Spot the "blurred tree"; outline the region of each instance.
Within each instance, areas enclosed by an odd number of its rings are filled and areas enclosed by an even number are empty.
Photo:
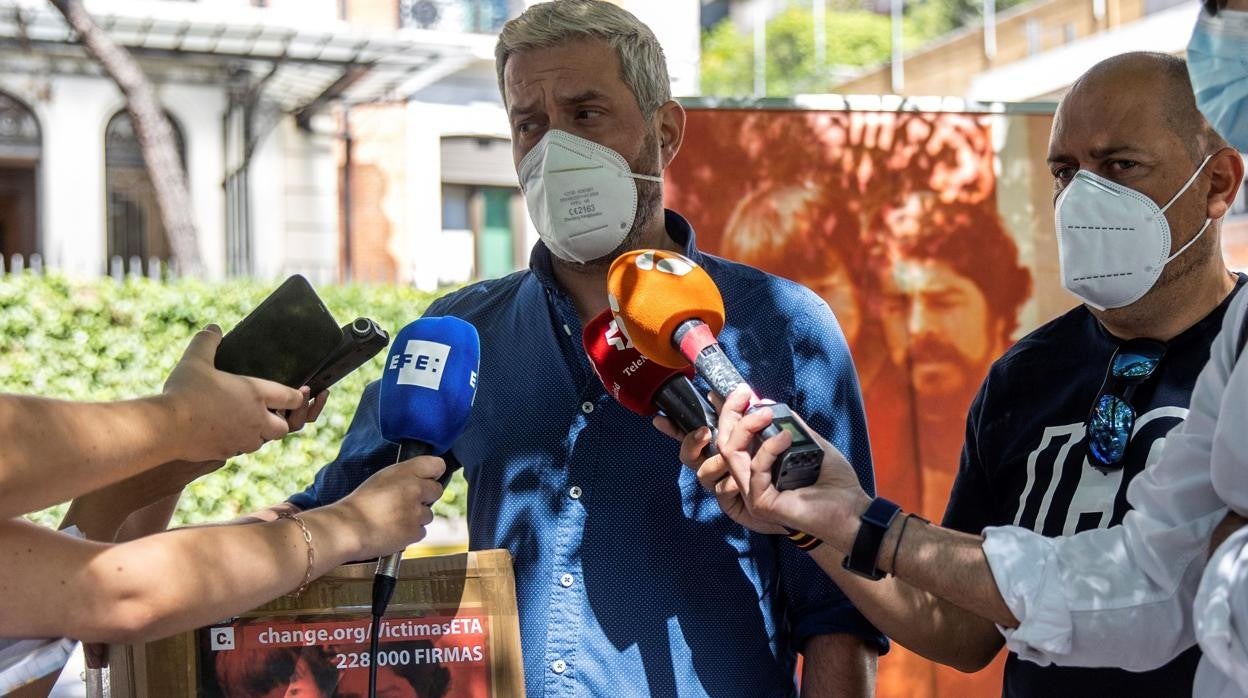
[[[176,262],[182,274],[194,277],[200,276],[203,270],[186,177],[172,128],[158,99],[153,85],[137,62],[126,48],[116,43],[93,19],[80,0],[51,0],[51,4],[61,13],[82,44],[114,81],[124,96],[127,111],[142,150],[143,159],[153,186],[158,209]]]
[[[921,0],[908,4],[907,13],[917,17],[922,16],[922,21],[931,23],[930,29],[936,32],[933,36],[938,36],[961,27],[981,21],[983,14],[984,0]],[[1029,0],[995,0],[995,6],[997,14],[1021,4]]]
[[[826,63],[823,71],[818,70],[815,58],[815,31],[811,0],[799,0],[771,18],[766,27],[766,97],[784,97],[796,94],[825,92],[841,78],[858,69],[888,61],[891,50],[891,28],[889,15],[862,9],[869,4],[856,0],[827,0],[826,20]],[[703,34],[701,84],[703,95],[737,97],[753,95],[753,36],[739,30],[730,19],[725,19]],[[909,51],[981,17],[983,0],[913,0],[907,2],[903,30],[905,50]],[[1027,0],[995,0],[998,12]],[[887,12],[888,1],[874,3]]]

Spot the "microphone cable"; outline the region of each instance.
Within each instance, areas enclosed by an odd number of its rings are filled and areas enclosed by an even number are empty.
[[[394,591],[397,581],[394,575],[381,572],[379,564],[379,570],[375,575],[372,590],[372,621],[370,629],[368,698],[376,698],[377,684],[377,668],[379,661],[380,628],[384,614]],[[383,566],[390,558],[382,558],[380,562]],[[397,556],[392,556],[397,567]]]

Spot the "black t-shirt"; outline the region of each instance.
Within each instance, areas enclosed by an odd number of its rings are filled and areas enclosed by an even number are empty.
[[[1196,378],[1209,358],[1211,344],[1220,330],[1226,307],[1248,278],[1241,274],[1233,293],[1211,313],[1168,343],[1166,353],[1153,376],[1137,388],[1131,401],[1137,412],[1136,430],[1125,451],[1122,470],[1104,474],[1089,465],[1084,423],[1105,377],[1111,357],[1121,341],[1109,334],[1083,305],[1029,333],[993,365],[971,407],[961,464],[942,523],[948,527],[977,534],[987,526],[1018,525],[1051,537],[1119,525],[1129,507],[1125,496],[1130,480],[1159,458],[1166,434],[1186,417]],[[1151,672],[1134,673],[1123,670],[1040,666],[1010,654],[1005,670],[1002,694],[1008,698],[1038,696],[1122,696],[1171,698],[1190,695],[1200,649],[1194,646],[1167,665]]]

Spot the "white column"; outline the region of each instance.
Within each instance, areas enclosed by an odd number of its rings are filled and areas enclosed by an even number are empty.
[[[114,84],[104,79],[85,77],[54,77],[50,101],[37,107],[41,122],[43,146],[40,176],[41,218],[45,258],[49,264],[75,276],[97,276],[106,269],[107,238],[104,174],[104,132],[108,119],[121,102]]]
[[[223,88],[176,85],[165,85],[158,88],[159,97],[166,110],[173,115],[182,131],[185,142],[188,185],[201,254],[207,278],[217,280],[224,278],[225,268],[224,192],[222,186],[225,174],[222,135],[222,120],[227,102]]]

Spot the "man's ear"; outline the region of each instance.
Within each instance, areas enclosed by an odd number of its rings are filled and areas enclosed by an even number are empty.
[[[1223,217],[1232,206],[1244,176],[1244,164],[1242,156],[1232,148],[1226,147],[1214,154],[1207,165],[1210,176],[1210,187],[1207,197],[1207,217],[1215,220]]]
[[[682,106],[674,100],[670,100],[658,108],[654,117],[656,129],[658,134],[662,168],[666,169],[675,158],[682,144],[686,120],[686,113]]]

